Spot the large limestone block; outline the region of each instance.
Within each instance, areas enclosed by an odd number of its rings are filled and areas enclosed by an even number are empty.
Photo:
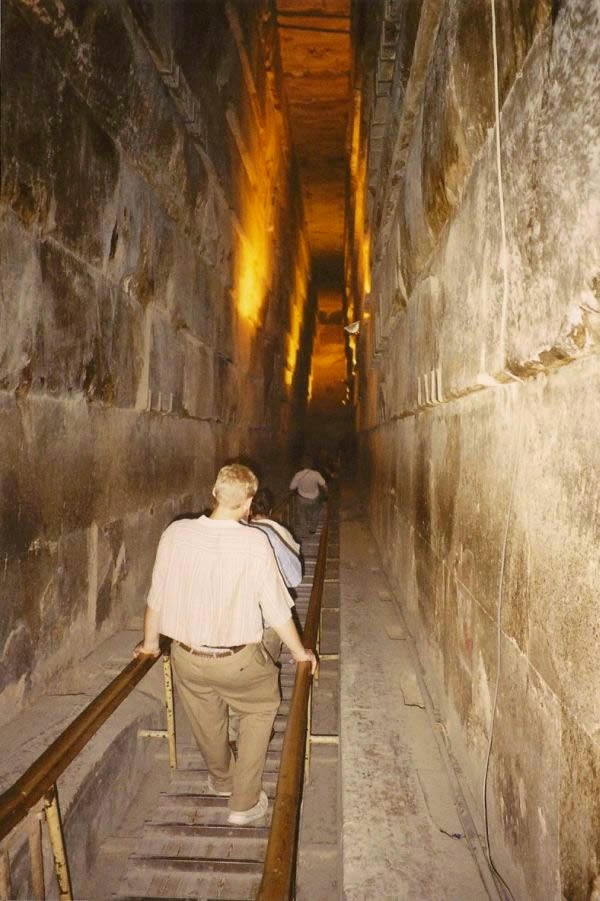
[[[84,100],[97,122],[120,147],[157,192],[163,204],[173,218],[193,223],[196,201],[202,202],[206,181],[206,172],[180,114],[162,83],[155,63],[152,59],[128,9],[120,5],[103,5],[87,8],[78,3],[61,4],[43,12],[28,0],[18,0],[19,9],[27,21],[27,42],[36,41],[45,46],[67,77],[67,84]]]
[[[13,215],[7,214],[2,223],[0,232],[7,258],[2,273],[4,301],[0,318],[2,325],[0,344],[0,384],[7,390],[18,390],[22,396],[30,390],[57,395],[69,392],[84,392],[88,398],[120,406],[134,405],[142,366],[143,338],[142,309],[127,294],[113,286],[95,269],[89,267],[48,237],[40,243],[27,232]]]
[[[469,589],[483,606],[493,615],[497,593],[506,518],[509,507],[514,447],[515,417],[518,413],[519,403],[516,391],[507,387],[496,391],[481,392],[463,400],[460,405],[436,408],[432,416],[423,418],[424,441],[430,427],[432,455],[430,483],[427,479],[426,461],[420,464],[420,479],[417,495],[426,500],[429,485],[429,500],[420,506],[422,519],[430,522],[431,544],[443,551],[449,571],[464,567],[464,560],[469,559]]]
[[[191,417],[202,419],[210,419],[215,417],[215,404],[214,381],[215,358],[210,348],[190,336],[185,336],[184,341],[184,361],[183,410]]]
[[[55,541],[63,534],[86,526],[91,519],[99,489],[95,468],[90,425],[90,409],[81,397],[63,401],[30,394],[24,402],[7,395],[0,397],[1,437],[3,448],[3,479],[9,490],[2,519],[5,525],[5,540],[11,555],[19,556],[26,552],[34,540]]]
[[[33,542],[28,552],[19,558],[5,559],[2,592],[2,621],[0,627],[0,648],[2,663],[0,667],[0,717],[12,707],[15,711],[25,695],[43,690],[47,678],[90,647],[92,641],[87,635],[88,568],[86,531],[81,530],[62,535],[58,541],[47,544]]]
[[[436,166],[423,160],[423,137],[416,127],[406,165],[406,178],[399,188],[401,268],[409,294],[421,280],[434,276],[440,278],[444,303],[435,326],[443,384],[446,395],[460,395],[508,366],[517,373],[551,367],[593,351],[597,344],[600,316],[595,279],[598,267],[597,257],[600,186],[594,141],[585,137],[599,123],[593,83],[598,66],[597,16],[588,5],[573,4],[558,16],[550,35],[546,3],[526,11],[504,10],[499,19],[500,39],[514,48],[501,65],[514,74],[516,65],[522,65],[519,78],[514,84],[502,110],[502,159],[508,247],[508,300],[504,304],[500,263],[501,240],[494,135],[482,133],[476,140],[477,153],[451,174],[461,182],[460,191],[448,201],[448,178],[436,175]],[[452,207],[452,227],[438,233],[422,219],[426,202],[421,193],[421,166],[432,187],[431,199],[439,194],[440,221],[446,221]],[[464,97],[451,94],[451,104],[459,104],[461,120],[472,138],[478,130],[472,124],[479,80],[464,80]],[[469,19],[467,6],[455,6],[444,16],[438,36],[459,27],[457,16]],[[413,359],[418,374],[429,366],[428,353],[417,333]],[[444,140],[442,128],[427,146],[430,153]],[[564,58],[577,58],[577,66],[564,68]],[[395,253],[394,232],[385,253]],[[438,42],[436,52],[446,53],[448,49]],[[572,223],[566,240],[564,222]],[[579,97],[581,102],[566,102],[566,98]],[[409,310],[417,301],[410,296]],[[375,266],[374,281],[381,277]],[[434,54],[432,72],[438,65]]]
[[[399,215],[398,224],[401,249],[399,263],[404,285],[409,295],[432,250],[433,241],[425,211],[422,180],[422,123],[423,111],[421,107],[418,115],[417,122],[409,149],[405,169],[405,175],[399,190]]]
[[[146,414],[87,404],[80,398],[62,401],[30,394],[25,405],[5,396],[0,408],[3,469],[3,551],[16,555],[26,552],[31,542],[38,538],[43,541],[55,540],[63,533],[89,526],[91,522],[109,521],[168,498],[199,490],[213,478],[214,440],[210,424],[151,412]]]
[[[422,143],[422,191],[424,210],[432,237],[436,237],[460,200],[461,193],[475,157],[486,137],[486,132],[493,120],[493,79],[492,28],[490,7],[480,5],[479,0],[455,0],[444,7],[429,64],[423,100]],[[500,63],[500,101],[506,96],[536,35],[549,19],[550,7],[548,0],[538,0],[526,5],[515,2],[504,4],[497,17],[498,55]]]
[[[597,352],[599,341],[589,320],[591,307],[600,312],[600,299],[593,294],[593,283],[600,269],[600,173],[597,136],[600,130],[600,112],[595,99],[598,89],[597,73],[600,67],[600,20],[597,7],[582,0],[563,5],[554,25],[549,55],[539,64],[545,64],[545,79],[539,128],[533,144],[534,154],[528,165],[531,179],[535,186],[535,205],[531,211],[529,229],[515,228],[511,243],[514,249],[526,242],[531,270],[530,282],[521,307],[513,311],[514,318],[509,325],[509,338],[517,360],[538,359],[542,364],[551,366],[591,350]],[[512,132],[515,119],[524,120],[523,108],[528,106],[528,79],[524,78],[516,87],[510,107],[514,111],[508,121]],[[507,200],[509,216],[519,205],[518,185]]]
[[[88,107],[63,74],[52,53],[44,42],[34,35],[21,15],[9,3],[3,11],[2,41],[3,61],[3,187],[2,196],[26,224],[37,224],[79,256],[97,265],[101,262],[104,253],[103,232],[101,226],[103,208],[111,201],[119,175],[119,155],[114,143],[100,126]]]
[[[187,330],[199,339],[208,344],[214,344],[215,322],[215,302],[209,290],[208,268],[200,257],[194,244],[183,234],[177,233],[175,237],[172,263],[166,273],[167,280],[165,302],[175,328]]]
[[[184,349],[181,337],[173,327],[169,318],[161,312],[159,308],[153,305],[146,310],[146,323],[148,366],[147,386],[149,392],[146,403],[147,408],[171,413],[180,411],[182,406],[184,373]]]
[[[589,887],[597,875],[597,863],[600,858],[600,749],[597,738],[588,734],[563,709],[561,741],[561,823],[560,827],[561,887],[563,896],[574,901],[589,901]]]
[[[3,614],[0,620],[0,716],[4,717],[4,713],[18,708],[25,694],[32,689],[31,681],[37,659],[37,653],[42,627],[40,609],[49,586],[53,589],[58,561],[58,550],[56,546],[45,545],[35,552],[10,560],[4,559],[1,601]],[[50,590],[47,595],[49,599],[56,597],[54,590]]]
[[[600,420],[600,361],[598,357],[564,368],[551,377],[540,376],[529,388],[525,402],[507,554],[504,626],[577,721],[592,735],[600,728],[600,662],[597,651],[600,634],[600,564],[597,551],[600,544],[600,487],[597,424]]]
[[[238,373],[234,364],[222,355],[218,354],[216,362],[215,379],[215,400],[217,407],[217,416],[224,423],[232,423],[237,421],[240,401],[240,389]]]
[[[490,830],[496,863],[510,887],[514,896],[540,901],[561,896],[559,868],[560,862],[559,843],[561,748],[561,713],[559,701],[511,641],[503,640],[502,645],[502,672],[495,723],[489,782]]]

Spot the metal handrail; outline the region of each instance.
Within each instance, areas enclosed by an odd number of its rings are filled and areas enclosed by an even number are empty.
[[[298,838],[299,819],[311,683],[312,679],[308,661],[297,664],[296,673],[282,752],[271,826],[266,852],[263,874],[256,901],[286,901],[293,896]],[[320,623],[322,598],[326,564],[329,520],[329,507],[327,505],[303,637],[303,645],[310,650],[316,650]]]
[[[60,897],[65,899],[72,897],[66,854],[64,850],[56,793],[56,782],[69,765],[156,662],[158,658],[140,657],[131,661],[55,740],[11,787],[0,796],[0,842],[40,803],[44,802],[50,827],[60,834],[53,845]],[[309,662],[302,662],[297,666],[282,754],[271,828],[266,853],[263,876],[257,897],[261,901],[282,901],[291,897],[294,884],[301,794],[312,676]],[[320,542],[303,639],[306,648],[315,650],[318,641],[328,541],[329,509],[327,505]],[[161,654],[168,653],[169,640],[161,644]],[[168,731],[154,732],[143,732],[168,737]]]
[[[56,785],[57,780],[110,716],[126,698],[157,661],[158,657],[145,657],[134,658],[75,719],[35,761],[17,781],[0,796],[0,842],[26,818],[30,820],[30,844],[32,887],[36,898],[45,898],[44,873],[40,828],[31,826],[31,817],[39,816],[42,809],[48,826],[60,899],[66,901],[72,898],[72,891],[67,852],[65,848]],[[164,737],[168,739],[170,764],[176,766],[172,692],[169,650],[170,640],[165,639],[161,644],[165,682],[167,721],[167,730],[142,730],[140,734]],[[0,897],[12,897],[10,863],[7,848],[0,848]]]
[[[7,836],[12,830],[47,793],[67,767],[90,740],[106,720],[123,701],[159,658],[141,657],[131,661],[122,671],[74,720],[11,787],[0,796],[0,840]]]

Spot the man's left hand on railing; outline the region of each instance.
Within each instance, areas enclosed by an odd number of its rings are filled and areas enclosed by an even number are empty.
[[[144,619],[144,638],[135,648],[133,652],[133,657],[148,656],[156,658],[161,654],[159,639],[160,641],[159,626],[159,617],[157,612],[146,605]]]

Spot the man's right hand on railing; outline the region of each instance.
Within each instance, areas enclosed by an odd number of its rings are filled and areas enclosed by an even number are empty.
[[[296,663],[303,662],[307,661],[311,663],[311,674],[314,675],[317,669],[318,665],[318,660],[315,654],[312,650],[304,649],[304,653],[302,655],[292,654],[293,659]]]
[[[311,663],[311,672],[313,676],[317,668],[317,659],[313,651],[304,648],[294,622],[291,617],[283,624],[273,627],[277,633],[289,650],[295,662],[302,662],[306,661]]]

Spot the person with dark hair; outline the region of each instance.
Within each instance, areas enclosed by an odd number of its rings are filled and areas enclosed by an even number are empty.
[[[268,488],[259,488],[252,503],[248,525],[261,531],[266,535],[274,553],[278,568],[287,587],[292,588],[297,587],[302,582],[302,562],[300,556],[300,546],[286,527],[271,518],[273,503],[273,494]],[[274,661],[277,662],[281,651],[281,640],[274,629],[266,626],[263,636],[263,644]]]
[[[274,500],[273,492],[267,487],[259,487],[253,499],[251,507],[251,515],[253,518],[260,517],[269,517],[272,511]]]
[[[296,542],[290,531],[280,523],[271,518],[273,503],[273,494],[268,488],[259,488],[253,500],[250,513],[249,525],[258,528],[266,534],[274,552],[278,567],[287,587],[296,587],[302,582],[302,565],[300,557],[300,544]]]

